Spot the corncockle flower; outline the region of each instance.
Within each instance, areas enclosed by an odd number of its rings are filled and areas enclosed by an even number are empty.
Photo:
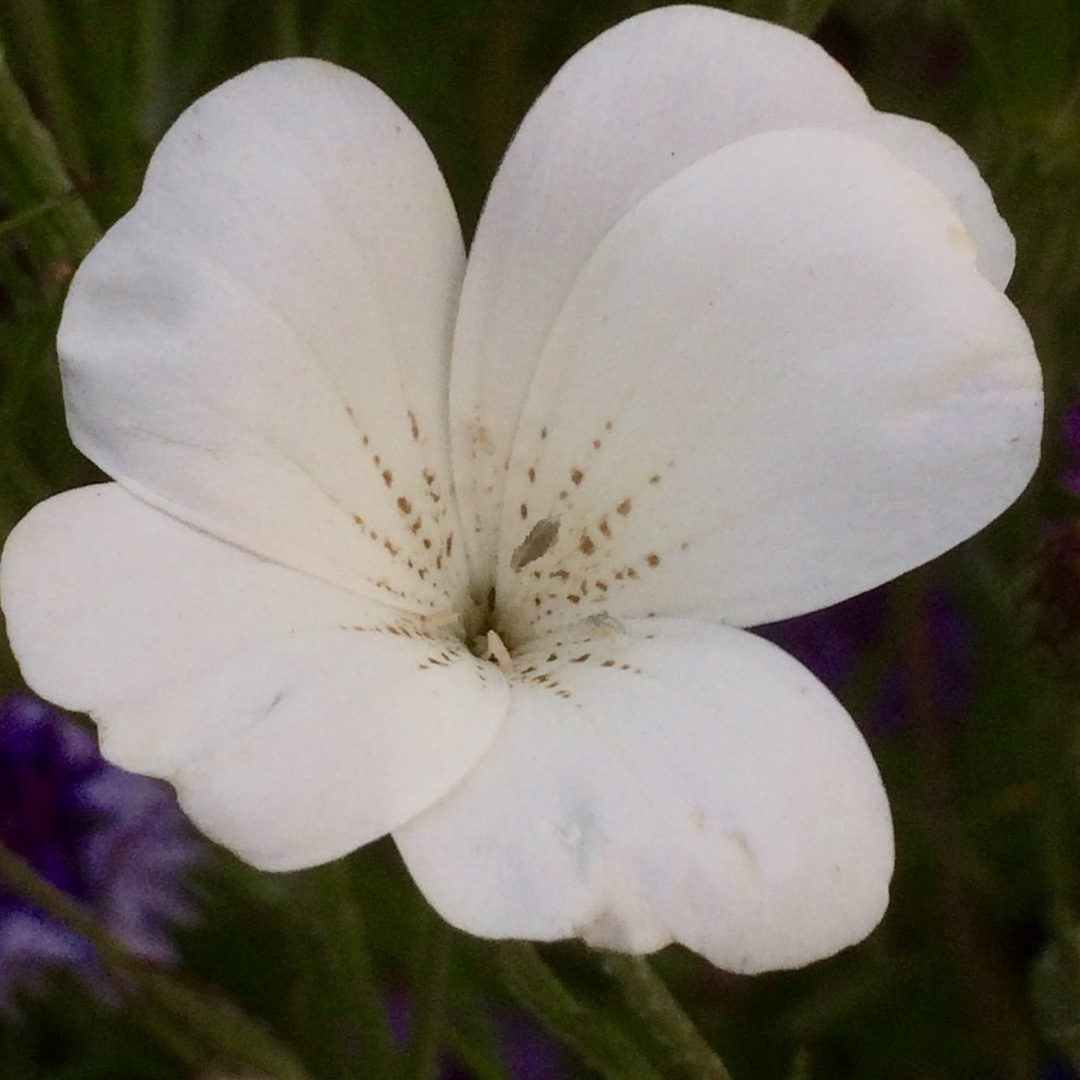
[[[70,430],[77,445],[116,480],[48,500],[15,529],[4,552],[2,594],[12,643],[30,683],[51,699],[93,715],[112,760],[171,781],[197,824],[258,867],[284,870],[335,858],[389,831],[422,892],[451,923],[485,937],[576,937],[610,948],[647,952],[677,939],[725,968],[748,971],[802,964],[860,939],[882,915],[894,856],[888,807],[874,763],[848,715],[805,668],[741,627],[794,616],[869,588],[940,553],[980,528],[1015,499],[1035,467],[1041,419],[1040,378],[1028,331],[1004,293],[1013,243],[973,165],[951,141],[925,124],[874,111],[846,73],[811,42],[775,26],[691,5],[651,11],[609,30],[565,65],[524,121],[494,181],[467,263],[451,199],[421,136],[383,94],[360,77],[313,59],[265,64],[213,91],[182,115],[153,156],[140,200],[87,258],[73,281],[58,336]]]
[[[12,694],[0,701],[0,839],[50,882],[95,912],[105,927],[139,956],[164,963],[177,959],[168,929],[190,919],[192,911],[183,881],[198,860],[201,847],[184,820],[171,790],[159,781],[127,773],[103,760],[92,736],[31,697]],[[0,886],[0,1007],[11,1008],[18,991],[38,981],[50,967],[70,967],[94,983],[101,978],[91,943]]]

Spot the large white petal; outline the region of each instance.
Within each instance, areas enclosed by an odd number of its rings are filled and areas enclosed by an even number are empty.
[[[90,712],[101,726],[104,753],[121,766],[174,780],[186,808],[201,827],[256,865],[279,869],[311,864],[343,854],[406,820],[456,783],[490,744],[505,713],[508,692],[502,675],[417,619],[214,539],[140,502],[117,485],[99,485],[58,496],[38,506],[11,532],[0,563],[0,592],[12,645],[29,685],[58,704]]]
[[[968,235],[940,191],[875,143],[828,131],[798,130],[748,138],[698,162],[642,200],[599,245],[558,316],[534,379],[507,473],[496,580],[501,631],[515,644],[587,615],[703,617],[749,626],[815,609],[874,586],[946,550],[988,523],[1021,492],[1037,462],[1041,421],[1040,375],[1029,333],[1011,303],[977,271]],[[558,535],[540,552],[527,542],[539,522],[558,524]]]
[[[193,524],[275,560],[417,612],[454,607],[465,587],[462,560],[452,550],[456,516],[451,505],[446,423],[449,336],[464,259],[460,233],[447,189],[420,134],[384,94],[361,77],[314,59],[262,65],[212,91],[183,114],[154,153],[139,200],[84,261],[72,284],[58,336],[69,422],[76,445],[131,491]]]
[[[639,200],[694,162],[728,144],[762,132],[801,127],[834,128],[878,139],[948,193],[979,248],[982,268],[996,284],[1005,285],[1012,265],[1012,240],[974,166],[954,143],[927,125],[877,113],[848,74],[816,44],[784,28],[711,8],[673,5],[631,18],[596,38],[563,67],[526,117],[498,172],[478,226],[463,288],[461,313],[455,333],[451,418],[458,491],[479,574],[490,575],[494,550],[484,523],[499,517],[503,471],[532,377],[552,324],[587,260],[604,237]]]
[[[452,923],[480,936],[554,939],[579,935],[597,946],[645,952],[678,940],[728,970],[748,972],[802,965],[863,938],[885,910],[893,853],[890,815],[880,780],[865,743],[840,705],[809,673],[779,649],[741,630],[655,620],[589,640],[549,642],[537,653],[519,658],[508,721],[482,762],[446,797],[394,834],[403,857],[427,899]]]

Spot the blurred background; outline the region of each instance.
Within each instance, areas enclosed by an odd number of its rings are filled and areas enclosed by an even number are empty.
[[[726,6],[810,33],[862,82],[875,106],[929,120],[954,137],[979,164],[1018,240],[1018,265],[1010,292],[1031,326],[1047,378],[1048,418],[1042,469],[1024,498],[989,530],[932,565],[864,598],[762,631],[796,654],[828,683],[857,717],[881,766],[897,826],[898,863],[889,915],[863,945],[805,970],[750,978],[729,976],[675,947],[655,959],[676,996],[738,1080],[1026,1080],[1075,1077],[1080,1064],[1080,241],[1080,4],[1070,0],[743,0]],[[243,1072],[324,1079],[376,1076],[366,1052],[424,1023],[424,976],[438,963],[448,974],[431,1073],[461,1079],[595,1077],[581,1055],[561,1047],[522,1006],[492,944],[455,935],[449,946],[388,843],[373,844],[339,867],[278,877],[257,874],[191,833],[164,786],[104,766],[79,718],[61,718],[30,697],[4,642],[0,648],[0,838],[110,933],[128,956],[111,957],[0,880],[0,1080],[211,1077],[231,1062],[248,1062]],[[2,56],[99,226],[108,226],[135,201],[149,151],[179,112],[213,85],[263,59],[304,53],[336,61],[373,79],[411,116],[435,150],[469,236],[503,150],[529,104],[565,59],[605,27],[656,4],[619,0],[1,0]],[[53,340],[67,281],[85,246],[87,224],[71,226],[72,202],[18,150],[30,134],[6,120],[0,133],[0,538],[41,498],[101,477],[67,442]],[[649,1042],[594,956],[569,943],[541,951],[584,1007],[622,1029],[663,1076],[680,1074]],[[237,1032],[265,1055],[228,1050]]]

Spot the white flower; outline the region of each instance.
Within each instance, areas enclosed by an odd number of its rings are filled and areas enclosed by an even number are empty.
[[[798,966],[861,938],[883,913],[892,866],[890,813],[871,755],[841,706],[790,657],[740,628],[808,611],[864,590],[937,555],[983,526],[1017,497],[1036,465],[1041,414],[1039,373],[1026,327],[1002,291],[1011,271],[1012,241],[973,165],[950,140],[925,124],[875,112],[842,69],[801,36],[717,10],[675,6],[630,19],[570,60],[527,117],[496,178],[467,263],[450,197],[421,136],[382,93],[360,77],[313,59],[265,64],[213,91],[184,113],[153,156],[140,200],[88,257],[72,283],[58,339],[73,440],[117,482],[62,494],[38,507],[9,538],[1,583],[11,639],[29,684],[53,701],[96,718],[108,757],[129,769],[169,778],[199,826],[257,866],[285,870],[331,859],[390,831],[421,890],[449,922],[483,936],[564,937],[640,952],[679,940],[729,970]]]

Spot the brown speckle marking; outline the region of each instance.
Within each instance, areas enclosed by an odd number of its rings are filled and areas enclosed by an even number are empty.
[[[365,526],[363,520],[360,515],[353,513],[352,518],[355,524],[361,527]]]
[[[600,522],[598,528],[601,534],[606,538],[610,539],[612,535],[612,532],[609,524],[606,518],[603,518]]]
[[[589,660],[591,656],[591,653],[585,653],[581,655],[573,658],[569,662],[577,664],[583,663]]]
[[[659,474],[653,474],[649,479],[649,484],[655,485],[659,483],[661,478]]]
[[[659,555],[655,553],[650,553],[644,558],[649,567],[654,568],[658,566],[661,560]]]
[[[526,503],[521,503],[519,510],[520,516],[523,520],[528,518],[528,507]]]
[[[370,442],[369,436],[365,433],[362,437],[362,445],[366,447]]]
[[[602,662],[601,666],[606,668],[615,667],[616,661],[612,659],[609,659]]]
[[[616,511],[620,516],[624,517],[628,516],[632,508],[631,498],[627,497],[616,507]]]
[[[523,541],[511,554],[510,565],[512,570],[519,571],[546,553],[557,541],[559,530],[559,519],[550,517],[538,521],[529,532]],[[523,506],[522,509],[527,512],[527,507]]]
[[[583,533],[579,542],[578,548],[584,555],[592,555],[596,549],[595,543],[587,533]]]
[[[382,478],[387,488],[391,488],[393,483],[393,474],[391,470],[387,469],[382,471]]]
[[[576,604],[581,602],[581,596],[574,594],[568,594],[567,598],[570,602]]]
[[[605,422],[605,431],[610,432],[613,428],[613,421],[609,420]]]
[[[397,506],[400,512],[404,515],[409,515],[412,511],[412,503],[405,497],[403,496],[398,498],[397,502]]]
[[[571,479],[574,485],[577,486],[581,484],[584,475],[581,469],[577,468],[572,468],[570,475]]]
[[[419,427],[415,413],[411,409],[407,413],[410,423],[410,427],[413,440],[415,441],[419,441]]]
[[[385,539],[383,546],[391,555],[396,557],[399,552],[399,548],[394,545],[389,539]]]
[[[346,405],[345,410],[346,414],[351,418],[349,419],[355,419],[355,413],[351,405]]]
[[[593,440],[592,445],[594,449],[600,449],[602,444],[601,440],[597,438]]]
[[[536,476],[536,471],[534,467],[530,467],[527,474],[530,482],[531,483],[535,482]]]
[[[548,436],[548,428],[545,426],[541,428],[540,437],[542,440],[546,440]]]

